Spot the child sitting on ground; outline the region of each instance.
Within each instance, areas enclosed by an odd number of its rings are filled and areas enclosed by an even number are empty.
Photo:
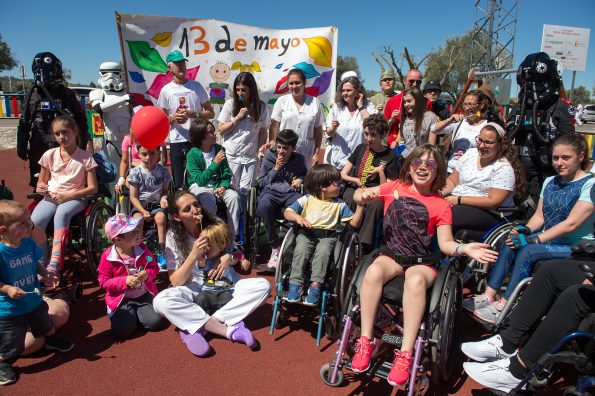
[[[47,271],[43,265],[45,261],[41,248],[28,236],[33,226],[28,209],[21,203],[4,199],[0,203],[0,386],[14,383],[17,379],[12,367],[12,362],[24,352],[26,332],[30,330],[35,338],[45,337],[45,348],[65,352],[71,350],[74,345],[70,342],[56,335],[53,323],[48,313],[48,305],[43,300],[40,290],[40,283],[38,279],[38,274],[42,276],[47,284],[57,284],[57,276]]]
[[[155,221],[157,227],[159,250],[158,254],[162,254],[165,249],[165,238],[167,223],[166,209],[167,207],[168,185],[172,178],[166,167],[158,163],[160,154],[159,148],[149,150],[141,145],[137,145],[138,153],[142,161],[139,166],[131,169],[128,178],[128,183],[130,190],[130,201],[133,206],[132,215],[135,217],[143,217],[146,222]]]
[[[99,285],[106,290],[105,298],[112,331],[118,338],[127,338],[136,330],[139,322],[142,327],[150,331],[156,331],[167,327],[167,321],[154,311],[152,303],[153,297],[159,292],[153,282],[160,270],[150,252],[142,243],[142,218],[119,214],[109,218],[105,225],[106,236],[115,243],[102,254],[98,270]]]
[[[219,264],[221,256],[230,252],[232,244],[231,235],[229,228],[226,224],[220,223],[206,227],[201,233],[199,237],[203,237],[207,239],[208,246],[199,262],[199,267],[202,273],[202,289],[195,299],[195,303],[199,305],[204,311],[211,315],[228,303],[232,299],[234,285],[240,278],[231,267],[228,266],[221,278],[215,280],[213,277],[209,277],[208,273]]]
[[[354,228],[359,227],[363,212],[363,206],[358,205],[354,214],[345,203],[339,200],[341,175],[335,167],[329,164],[315,165],[305,177],[305,189],[311,193],[300,198],[285,210],[284,215],[287,220],[294,222],[302,227],[297,233],[293,259],[289,282],[289,290],[286,298],[288,302],[300,302],[303,292],[302,288],[305,264],[311,262],[310,286],[304,304],[309,305],[318,305],[321,291],[321,285],[324,281],[329,260],[333,254],[335,244],[342,225],[347,222]]]

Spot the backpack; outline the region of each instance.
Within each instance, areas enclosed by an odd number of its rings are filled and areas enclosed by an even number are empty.
[[[93,154],[93,158],[97,164],[96,171],[97,180],[98,184],[106,184],[113,183],[116,179],[117,171],[115,165],[108,160],[104,152],[102,151]]]

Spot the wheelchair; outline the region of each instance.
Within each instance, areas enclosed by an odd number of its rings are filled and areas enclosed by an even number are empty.
[[[322,288],[321,299],[318,307],[318,320],[316,342],[316,346],[320,346],[320,342],[324,328],[327,338],[333,340],[338,338],[338,324],[345,301],[346,292],[351,281],[351,277],[360,262],[361,250],[358,234],[351,227],[347,226],[337,234],[338,239],[328,264],[326,277]],[[293,312],[297,313],[298,319],[305,317],[304,312],[315,315],[315,313],[299,303],[290,303],[284,300],[288,292],[290,274],[297,233],[299,226],[292,226],[285,236],[280,249],[280,259],[275,274],[275,293],[273,303],[273,313],[269,331],[272,335],[275,328],[282,328]],[[308,284],[308,272],[305,272],[305,280],[304,284]]]
[[[453,346],[457,340],[461,317],[462,299],[462,283],[461,274],[455,269],[451,260],[442,260],[438,268],[437,276],[433,285],[427,292],[426,312],[419,330],[414,349],[410,379],[405,387],[409,395],[422,395],[427,391],[430,381],[425,371],[431,370],[431,382],[436,385],[450,380],[455,363],[455,356]],[[340,386],[344,381],[343,368],[351,369],[351,359],[355,352],[355,343],[359,336],[360,309],[358,292],[366,271],[373,260],[374,255],[367,255],[356,271],[347,291],[343,308],[342,333],[330,362],[320,368],[320,377],[325,384],[334,387]],[[402,304],[404,277],[398,277],[385,284],[374,328],[374,336],[379,340],[378,347],[380,357],[387,352],[400,347],[402,342],[402,315],[400,308]],[[365,375],[387,379],[392,366],[392,360],[373,359],[371,366]],[[396,331],[401,334],[392,334]]]
[[[102,253],[111,245],[111,241],[105,234],[104,227],[108,219],[115,214],[114,209],[105,203],[106,197],[100,194],[87,196],[88,207],[73,217],[68,231],[63,235],[60,262],[60,285],[65,286],[64,272],[67,268],[65,261],[66,252],[80,259],[85,259],[96,280],[98,273],[98,268]],[[72,276],[71,285],[69,292],[69,296],[72,301],[78,302],[82,298],[83,292],[81,281],[81,262],[70,256]],[[26,197],[33,200],[28,208],[31,213],[37,205],[44,197],[40,194],[30,194]],[[46,232],[49,246],[51,246],[51,235],[53,235],[53,221],[49,222]]]

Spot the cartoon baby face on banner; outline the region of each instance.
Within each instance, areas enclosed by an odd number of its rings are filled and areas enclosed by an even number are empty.
[[[187,72],[188,79],[197,80],[208,90],[211,103],[222,104],[230,95],[230,85],[239,72],[248,71],[255,75],[261,99],[271,105],[281,96],[288,93],[286,77],[290,69],[297,68],[303,71],[307,80],[305,94],[317,96],[325,108],[332,102],[335,92],[336,49],[339,31],[334,27],[283,30],[267,29],[214,20],[162,17],[126,14],[117,14],[116,18],[121,35],[125,66],[128,74],[129,90],[136,98],[142,95],[147,102],[156,103],[160,90],[173,79],[164,60],[169,51],[178,50],[188,59]]]

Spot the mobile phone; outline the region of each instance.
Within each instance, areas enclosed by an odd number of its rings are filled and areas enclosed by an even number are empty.
[[[591,267],[584,263],[580,263],[579,266],[579,267],[585,274],[586,278],[590,281],[595,284],[594,280],[595,278],[595,276]]]

